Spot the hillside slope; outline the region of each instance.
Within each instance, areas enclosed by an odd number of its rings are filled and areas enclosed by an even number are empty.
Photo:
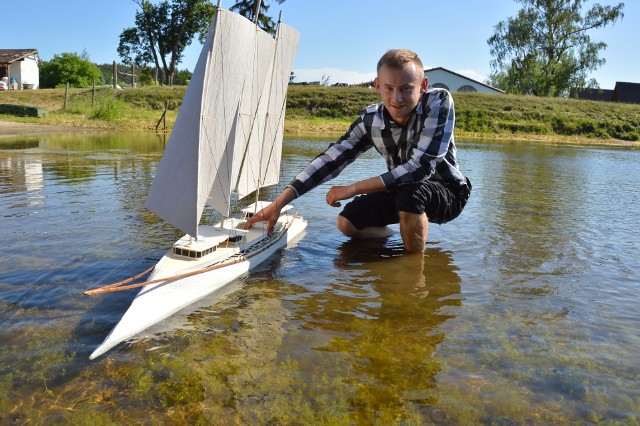
[[[575,138],[583,140],[632,142],[640,140],[640,105],[528,96],[453,93],[456,110],[456,126],[458,134],[476,137],[508,137],[543,140],[557,138]],[[0,104],[28,105],[48,109],[49,116],[41,118],[22,118],[0,114],[0,120],[29,122],[56,125],[100,128],[153,130],[157,126],[171,128],[185,92],[185,86],[175,87],[147,87],[114,91],[110,88],[70,90],[65,100],[65,89],[52,89],[0,92]],[[308,132],[343,133],[364,106],[380,101],[375,89],[355,87],[293,86],[288,89],[286,132]],[[160,121],[166,104],[167,109],[166,120]]]

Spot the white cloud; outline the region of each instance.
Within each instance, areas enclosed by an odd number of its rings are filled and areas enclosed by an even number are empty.
[[[483,75],[479,73],[474,70],[468,69],[463,69],[459,70],[455,70],[454,72],[483,83],[487,80],[487,76]]]
[[[316,69],[293,69],[295,77],[294,82],[298,83],[307,82],[320,82],[327,78],[329,85],[339,83],[356,84],[371,81],[376,77],[376,72],[371,72],[365,73],[354,71],[344,70],[336,68],[320,68]],[[480,82],[484,82],[488,77],[472,69],[460,69],[453,71]],[[432,67],[425,67],[427,69]]]
[[[336,68],[320,68],[318,69],[295,69],[293,70],[295,78],[294,83],[322,81],[327,78],[330,85],[338,83],[356,84],[371,81],[375,78],[376,72],[360,73],[362,72],[344,70]]]

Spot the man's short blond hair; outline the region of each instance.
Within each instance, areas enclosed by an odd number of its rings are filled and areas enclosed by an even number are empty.
[[[407,49],[390,49],[379,59],[377,66],[377,71],[378,73],[384,64],[388,67],[398,69],[404,69],[408,63],[413,62],[420,70],[424,70],[422,62],[416,53]]]

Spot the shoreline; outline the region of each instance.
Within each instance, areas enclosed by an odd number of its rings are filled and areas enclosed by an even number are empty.
[[[0,137],[7,136],[13,136],[22,135],[26,136],[62,132],[77,131],[82,129],[86,130],[88,129],[69,126],[65,126],[44,124],[37,124],[17,122],[7,121],[0,119]]]
[[[640,148],[640,141],[627,141],[615,139],[598,139],[570,136],[526,134],[488,134],[460,131],[456,131],[456,141],[501,141],[546,143],[581,146],[633,148]],[[130,131],[132,129],[108,129],[97,127],[85,127],[17,122],[0,119],[0,138],[8,136],[30,136],[51,133],[71,132]],[[325,127],[310,123],[306,130],[303,123],[298,121],[288,129],[285,121],[284,136],[304,136],[315,137],[320,136],[324,139],[338,139],[343,133],[334,129],[330,126]],[[139,132],[151,132],[147,129],[140,129]]]

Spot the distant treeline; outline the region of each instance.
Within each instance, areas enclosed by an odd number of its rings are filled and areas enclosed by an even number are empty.
[[[72,52],[64,52],[56,55],[49,61],[41,61],[39,71],[41,88],[56,88],[68,85],[75,88],[87,88],[96,85],[114,85],[114,63],[98,65],[90,61],[87,51],[80,54]],[[155,67],[142,67],[138,66],[134,69],[130,65],[117,64],[117,82],[120,87],[131,87],[135,77],[136,86],[154,86],[163,81],[167,81],[161,73],[157,73]],[[192,73],[187,70],[177,70],[174,75],[173,81],[175,85],[188,85]]]

